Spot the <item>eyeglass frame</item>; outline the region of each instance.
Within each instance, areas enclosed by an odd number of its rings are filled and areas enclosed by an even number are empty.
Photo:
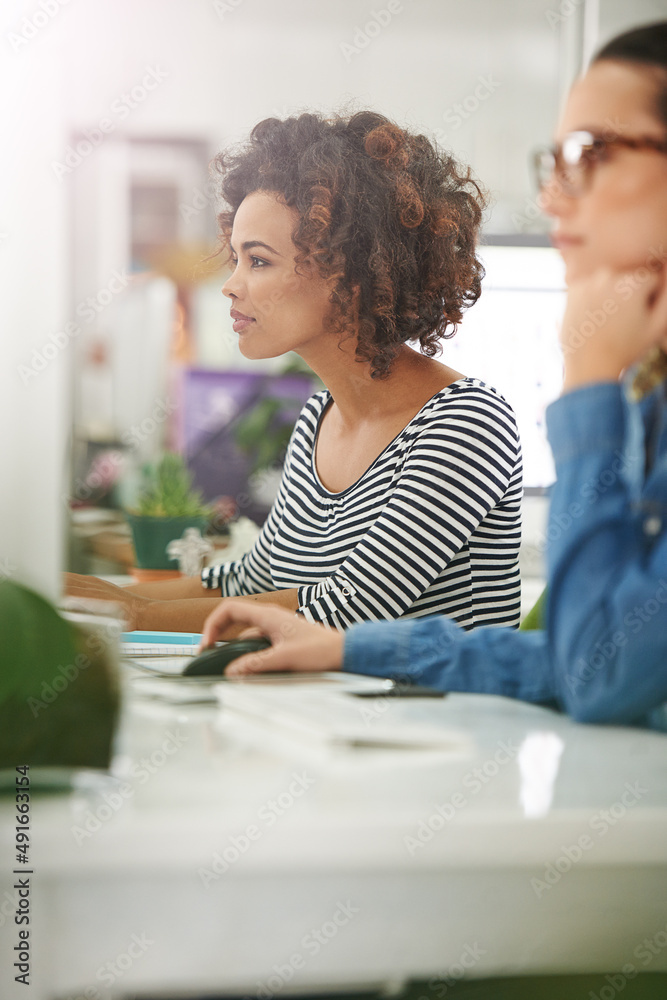
[[[598,156],[609,148],[623,148],[635,150],[653,150],[667,155],[667,142],[645,136],[635,138],[620,136],[614,136],[610,138],[599,136],[588,130],[576,130],[567,134],[562,142],[535,150],[531,157],[538,192],[542,192],[549,182],[541,177],[545,156],[552,158],[548,176],[557,178],[563,192],[572,197],[581,196],[589,188]],[[567,164],[563,158],[563,150],[567,142],[577,136],[588,137],[588,142],[579,141],[579,155],[577,161]],[[568,168],[580,171],[580,180],[574,183],[566,181],[566,172]],[[586,157],[584,150],[589,153]]]

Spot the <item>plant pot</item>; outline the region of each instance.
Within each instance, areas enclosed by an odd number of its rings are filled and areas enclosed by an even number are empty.
[[[197,528],[203,533],[207,525],[207,519],[200,517],[176,517],[166,518],[144,516],[125,513],[132,532],[137,566],[144,569],[167,570],[178,570],[178,560],[169,558],[166,551],[169,542],[181,538],[185,530],[192,527]]]

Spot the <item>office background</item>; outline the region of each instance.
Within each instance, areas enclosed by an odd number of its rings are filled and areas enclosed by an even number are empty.
[[[665,16],[661,0],[510,0],[343,0],[313,3],[306,0],[158,0],[8,2],[3,5],[1,79],[7,147],[1,163],[3,202],[0,218],[0,255],[2,259],[0,409],[1,427],[0,570],[55,596],[63,563],[76,439],[117,438],[150,415],[168,390],[171,318],[179,290],[171,274],[189,262],[168,260],[156,272],[144,264],[159,244],[206,245],[214,238],[214,201],[206,173],[206,161],[219,147],[244,137],[258,119],[310,109],[326,111],[374,107],[410,127],[422,129],[473,167],[493,199],[484,230],[490,242],[544,245],[547,222],[539,213],[528,165],[529,150],[548,142],[565,92],[593,48],[620,29]],[[218,280],[188,288],[192,325],[188,361],[209,368],[244,366],[229,335]],[[540,304],[540,350],[528,355],[522,341],[511,341],[506,319],[501,325],[494,360],[477,373],[503,388],[502,364],[538,388],[534,406],[558,390],[531,366],[550,360],[558,305],[547,323]],[[539,444],[528,448],[527,482],[547,483],[549,471]],[[518,291],[548,293],[539,303],[554,302],[560,279],[549,262],[547,286]],[[490,247],[494,274],[506,274],[511,261]],[[487,308],[482,325],[487,339],[492,316]]]

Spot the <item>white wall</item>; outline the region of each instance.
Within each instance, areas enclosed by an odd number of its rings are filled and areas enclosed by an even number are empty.
[[[6,0],[2,6],[4,52],[0,64],[0,92],[3,104],[3,153],[0,159],[0,188],[4,194],[0,211],[0,352],[0,574],[20,581],[53,598],[58,594],[65,508],[60,495],[65,484],[69,369],[67,351],[49,338],[62,332],[67,321],[67,295],[70,263],[66,233],[65,191],[49,176],[49,160],[61,150],[65,135],[61,98],[63,31],[57,20],[16,51],[7,38],[24,7]]]
[[[67,63],[67,116],[74,127],[94,126],[124,93],[139,83],[149,66],[167,74],[163,82],[116,127],[133,134],[178,134],[208,138],[214,149],[231,138],[245,136],[252,125],[262,118],[308,108],[331,110],[347,105],[375,107],[403,123],[426,129],[470,162],[497,198],[492,225],[496,232],[509,230],[512,211],[519,211],[533,194],[528,167],[528,150],[549,139],[564,86],[561,69],[579,13],[552,25],[546,15],[559,4],[554,0],[390,0],[367,0],[316,2],[309,0],[133,0],[79,1],[66,10],[71,38],[71,57]]]

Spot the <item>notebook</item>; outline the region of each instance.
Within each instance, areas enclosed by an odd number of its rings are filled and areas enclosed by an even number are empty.
[[[121,633],[121,652],[123,656],[162,657],[166,655],[170,657],[193,656],[197,653],[202,637],[201,633],[134,631]]]

